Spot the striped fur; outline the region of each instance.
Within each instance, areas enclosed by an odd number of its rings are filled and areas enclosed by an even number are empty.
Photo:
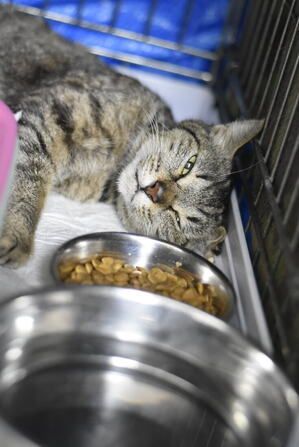
[[[20,149],[17,162],[16,174],[3,233],[0,239],[0,264],[21,265],[32,251],[34,234],[45,199],[50,190],[55,190],[74,200],[85,201],[109,201],[114,203],[120,218],[128,229],[189,246],[195,243],[205,253],[223,240],[223,221],[226,202],[229,195],[231,163],[234,151],[260,131],[261,123],[253,121],[227,126],[208,126],[196,121],[174,122],[170,111],[160,98],[135,80],[113,71],[84,49],[62,39],[49,30],[42,21],[15,12],[9,7],[0,5],[0,97],[15,111],[22,110],[19,132]],[[182,170],[192,155],[197,155],[196,163],[186,175],[182,176]],[[147,191],[157,191],[157,197],[152,197]]]

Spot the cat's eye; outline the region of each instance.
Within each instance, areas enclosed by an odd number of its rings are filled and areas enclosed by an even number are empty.
[[[197,155],[193,155],[193,156],[189,158],[189,159],[183,168],[181,172],[181,177],[183,177],[185,176],[191,171],[195,164],[197,157]]]

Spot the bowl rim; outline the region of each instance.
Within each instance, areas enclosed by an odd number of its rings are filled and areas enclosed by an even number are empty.
[[[229,308],[223,317],[217,317],[223,320],[229,321],[236,307],[237,300],[236,299],[236,293],[231,282],[225,274],[216,266],[201,255],[191,250],[173,243],[150,236],[142,235],[137,233],[114,231],[104,231],[102,232],[97,232],[84,234],[68,240],[58,247],[52,256],[50,263],[50,273],[56,284],[64,285],[65,283],[58,277],[58,269],[57,271],[59,257],[69,248],[82,241],[88,240],[99,239],[104,235],[109,236],[117,236],[122,237],[131,236],[136,237],[139,239],[149,239],[165,246],[169,246],[185,253],[191,256],[196,260],[203,264],[213,272],[224,284],[226,289],[230,290],[229,303]]]
[[[270,364],[275,380],[279,380],[281,392],[288,406],[290,414],[293,418],[291,432],[288,439],[290,439],[294,431],[295,433],[296,417],[299,407],[299,396],[286,374],[276,362],[259,346],[252,340],[248,338],[238,330],[215,317],[199,309],[192,308],[184,303],[173,300],[145,290],[139,290],[132,288],[117,288],[134,292],[135,296],[129,296],[129,292],[125,297],[120,295],[116,296],[110,296],[108,300],[120,300],[141,303],[147,302],[149,305],[151,300],[154,300],[153,305],[161,306],[165,309],[184,314],[185,318],[191,320],[195,326],[205,326],[217,333],[225,333],[228,337],[236,339],[239,346],[247,349],[249,354],[255,355],[257,353],[267,360],[266,366],[261,366],[263,370],[267,372]],[[0,312],[4,307],[12,305],[19,299],[29,297],[34,301],[40,302],[39,297],[40,294],[46,295],[51,293],[74,292],[79,290],[88,292],[92,292],[92,297],[95,297],[97,289],[112,290],[117,287],[109,285],[97,285],[92,288],[86,285],[62,285],[59,287],[55,286],[34,289],[13,296],[0,303]],[[180,357],[184,356],[182,352],[176,350],[176,356]],[[17,434],[14,425],[9,424],[13,431],[13,435]],[[141,298],[137,297],[137,292],[140,292],[145,296]],[[86,301],[86,297],[80,301],[83,306]],[[192,361],[196,362],[196,356],[192,355]],[[0,425],[3,419],[0,416]],[[31,446],[37,447],[36,443]]]
[[[91,287],[88,285],[67,284],[63,286],[63,282],[60,286],[54,285],[25,290],[18,294],[11,295],[4,300],[0,302],[0,312],[17,301],[25,298],[29,298],[35,301],[40,302],[38,298],[41,295],[68,293],[74,293],[80,291],[87,294],[96,299],[97,291],[101,290],[110,293],[109,300],[120,300],[126,302],[133,302],[137,304],[144,304],[156,306],[160,306],[172,312],[176,312],[182,314],[185,318],[189,319],[192,324],[198,326],[202,325],[208,327],[218,333],[225,333],[227,336],[235,339],[239,345],[247,348],[253,352],[258,352],[269,360],[286,384],[291,388],[293,394],[297,399],[296,406],[299,410],[299,395],[285,372],[277,362],[260,346],[256,340],[249,338],[237,328],[232,326],[222,319],[215,316],[198,308],[195,308],[185,303],[147,290],[128,287],[109,285],[94,285]],[[116,288],[120,293],[116,296],[111,292]],[[86,297],[81,301],[81,305],[85,305],[86,301]],[[121,295],[122,290],[126,295]],[[58,305],[58,301],[55,301],[55,305]],[[144,296],[137,296],[140,294]]]

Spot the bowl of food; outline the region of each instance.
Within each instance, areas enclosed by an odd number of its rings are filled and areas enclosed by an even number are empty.
[[[290,441],[299,407],[296,393],[274,362],[223,321],[184,304],[146,291],[120,287],[67,285],[26,294],[9,300],[0,305],[0,432],[1,446],[10,447],[21,446],[106,447],[111,446],[134,447],[198,447],[202,446],[229,447],[291,447]]]
[[[101,232],[78,237],[67,242],[60,247],[52,259],[51,270],[56,281],[70,284],[89,285],[105,285],[136,288],[148,291],[184,302],[223,319],[228,319],[232,314],[234,299],[234,291],[228,280],[219,269],[202,257],[190,251],[167,242],[144,236],[134,234],[117,232]]]

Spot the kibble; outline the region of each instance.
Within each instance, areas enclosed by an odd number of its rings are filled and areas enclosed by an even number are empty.
[[[184,302],[214,315],[221,316],[224,310],[219,308],[219,302],[215,287],[199,282],[194,276],[189,273],[185,275],[181,268],[181,264],[176,262],[176,270],[168,268],[164,271],[161,267],[155,266],[149,269],[138,266],[136,267],[126,263],[120,259],[109,256],[102,256],[98,255],[77,262],[71,261],[64,261],[59,266],[59,274],[62,281],[70,283],[90,285],[97,284],[124,286],[128,286],[153,292]]]

